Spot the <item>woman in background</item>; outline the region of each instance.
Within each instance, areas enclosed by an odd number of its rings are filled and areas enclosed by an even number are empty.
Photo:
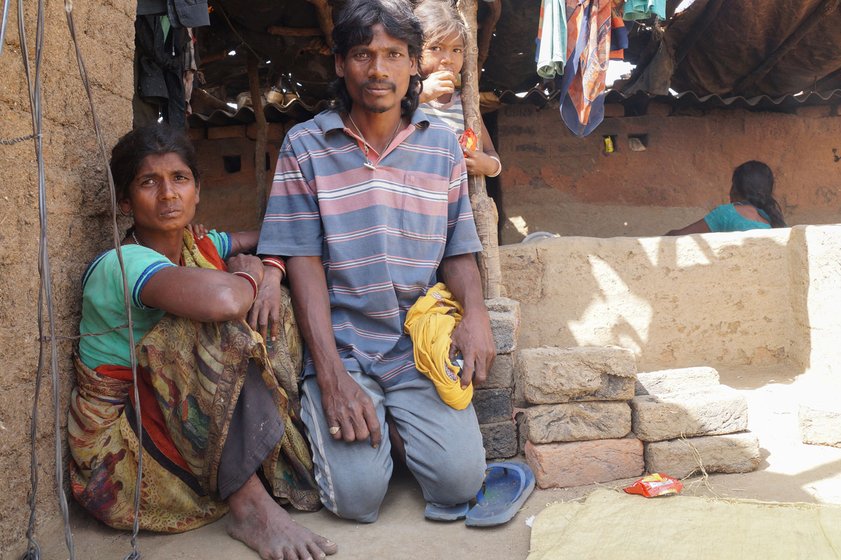
[[[774,178],[772,171],[766,164],[758,161],[749,161],[737,167],[733,173],[730,194],[730,203],[718,206],[700,220],[683,228],[669,231],[666,235],[670,236],[697,233],[741,231],[787,227],[779,205],[773,196]]]

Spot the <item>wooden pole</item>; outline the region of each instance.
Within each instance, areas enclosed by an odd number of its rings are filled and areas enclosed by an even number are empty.
[[[255,115],[257,132],[254,153],[255,160],[254,165],[256,186],[258,198],[258,221],[262,219],[264,215],[270,188],[267,179],[265,159],[268,127],[262,101],[262,93],[260,88],[258,66],[259,61],[253,52],[247,52],[247,67],[252,108]]]
[[[478,259],[484,294],[485,298],[495,298],[501,296],[501,275],[498,246],[497,229],[498,213],[494,202],[487,194],[484,176],[469,176],[469,193],[478,233],[484,249]],[[462,72],[462,99],[466,128],[472,129],[477,135],[481,150],[481,116],[479,104],[479,78],[477,34],[477,0],[459,0],[458,8],[467,23],[469,31],[464,66]]]
[[[333,45],[332,36],[333,25],[332,14],[332,8],[328,0],[306,0],[316,8],[318,23],[324,35],[325,41],[332,50]]]

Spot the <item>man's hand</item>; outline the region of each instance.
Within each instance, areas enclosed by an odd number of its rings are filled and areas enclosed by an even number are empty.
[[[463,254],[443,259],[439,270],[439,274],[457,301],[461,302],[464,309],[461,321],[452,333],[451,353],[460,352],[465,360],[460,375],[462,387],[467,387],[472,380],[478,387],[485,381],[496,354],[488,312],[483,299],[479,272],[474,254]]]
[[[368,439],[373,447],[379,447],[381,440],[381,429],[372,400],[362,388],[347,372],[337,350],[331,320],[329,299],[322,259],[317,256],[298,256],[287,259],[287,271],[292,291],[292,303],[301,333],[316,370],[316,380],[321,393],[321,404],[333,439],[350,442]]]
[[[269,266],[264,268],[263,278],[259,285],[258,295],[251,308],[248,315],[248,322],[252,329],[260,333],[266,343],[276,340],[279,330],[279,324],[281,300],[280,283],[282,279],[282,272],[277,268]],[[270,324],[272,332],[268,333]]]
[[[488,372],[494,360],[496,352],[487,311],[482,314],[481,310],[463,316],[462,320],[453,331],[452,336],[451,353],[461,352],[464,361],[464,365],[460,373],[461,385],[464,389],[473,381],[475,385],[479,386],[483,384],[487,377]]]
[[[322,395],[322,402],[325,418],[330,428],[339,427],[338,431],[331,433],[333,439],[347,442],[362,441],[370,438],[371,447],[377,448],[381,441],[381,429],[373,403],[370,398],[361,387],[350,375],[345,372],[330,377],[330,382],[324,382],[325,376],[319,374],[317,378]]]

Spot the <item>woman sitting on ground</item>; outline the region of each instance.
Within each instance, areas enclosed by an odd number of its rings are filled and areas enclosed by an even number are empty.
[[[290,503],[298,509],[313,510],[320,507],[309,452],[297,424],[297,376],[301,362],[300,344],[285,288],[281,288],[283,262],[240,254],[255,249],[259,232],[193,234],[188,226],[194,218],[200,189],[195,153],[184,134],[161,124],[128,132],[112,149],[111,165],[120,211],[135,218],[121,248],[136,351],[138,388],[141,406],[143,459],[139,527],[153,531],[180,532],[204,525],[231,511],[228,533],[257,551],[263,559],[321,558],[336,551],[336,545],[295,523],[275,499]],[[76,388],[72,392],[68,419],[71,487],[76,500],[95,517],[114,528],[129,529],[133,523],[139,440],[137,435],[124,281],[115,248],[97,257],[85,272]],[[268,346],[262,342],[271,319],[271,339]]]
[[[669,231],[666,235],[679,235],[697,233],[740,231],[786,227],[780,207],[773,195],[774,177],[770,168],[764,163],[757,161],[749,161],[737,167],[733,173],[730,194],[730,204],[719,205],[702,219],[683,228]]]

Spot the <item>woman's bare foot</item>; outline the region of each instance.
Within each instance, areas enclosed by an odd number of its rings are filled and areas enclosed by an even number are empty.
[[[227,529],[230,536],[241,541],[257,552],[263,560],[317,560],[336,553],[337,549],[336,544],[312,532],[293,521],[287,512],[277,504],[267,492],[259,479],[255,474],[236,492],[229,497],[230,516]]]

